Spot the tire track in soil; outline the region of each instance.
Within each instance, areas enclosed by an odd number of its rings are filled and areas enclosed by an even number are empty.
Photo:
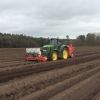
[[[49,98],[50,97],[61,94],[64,92],[62,91],[66,91],[68,90],[64,90],[66,86],[66,89],[70,90],[71,87],[71,89],[78,84],[79,87],[79,83],[86,83],[88,85],[89,82],[93,79],[94,79],[93,77],[90,81],[86,82],[84,82],[94,76],[96,76],[100,77],[97,75],[99,72],[99,67],[97,66],[98,64],[97,65],[93,67],[94,66],[89,66],[86,68],[85,68],[78,70],[79,69],[75,70],[74,70],[73,74],[66,75],[66,74],[63,75],[58,78],[55,81],[53,80],[44,81],[47,83],[44,84],[43,81],[40,85],[40,88],[39,86],[38,88],[39,83],[38,82],[36,89],[34,90],[29,89],[31,88],[30,85],[28,87],[24,87],[26,88],[24,91],[20,89],[19,94],[19,96],[17,92],[19,91],[14,91],[10,94],[6,94],[5,97],[4,97],[1,99],[0,100],[15,100],[20,98],[21,96],[23,100],[24,96],[26,97],[24,98],[30,98],[32,94],[31,93],[33,93],[33,96],[34,94],[36,99],[40,97],[37,97],[36,96],[35,94],[39,94],[40,92],[40,95],[42,98],[44,97],[44,99],[42,100],[46,100],[45,98]],[[87,57],[87,55],[76,55],[80,58],[76,58],[71,60],[69,58],[68,63],[65,63],[65,61],[51,62],[46,62],[51,65],[41,64],[42,65],[40,68],[44,67],[42,66],[49,66],[50,68],[50,66],[54,67],[54,63],[53,65],[54,62],[58,68],[57,67],[55,68],[60,70],[65,67],[67,68],[72,66],[70,65],[77,65],[79,64],[88,62],[93,61],[96,59],[100,59],[99,54],[98,52],[95,53],[89,53]],[[93,87],[95,88],[91,89],[91,93],[88,93],[90,94],[84,96],[83,98],[81,94],[77,95],[80,96],[81,96],[80,100],[85,100],[83,99],[87,100],[91,94],[94,94],[94,91],[98,91],[97,87]],[[53,68],[50,69],[46,68],[48,69],[44,71],[44,69],[39,71],[33,72],[35,74],[39,75],[42,70],[44,74],[45,73],[47,73],[45,72],[56,70]],[[31,65],[32,64],[28,65],[22,66],[22,68],[26,68],[26,70],[28,66],[31,67],[35,66],[33,64]],[[93,84],[97,84],[93,82],[92,85],[88,87],[88,89],[93,86]],[[64,85],[65,81],[69,83],[67,83],[67,86]],[[63,100],[65,99],[65,100],[67,99],[63,98],[67,96],[62,96]],[[80,84],[81,89],[85,91]],[[25,74],[25,76],[30,75],[31,73],[29,74]],[[13,77],[16,78],[20,78],[19,76],[17,77]],[[37,67],[40,64],[36,64]],[[49,82],[52,81],[49,85],[48,81]],[[61,68],[60,66],[62,65],[63,67]],[[41,84],[43,84],[45,85],[43,86],[44,85],[41,86]],[[28,90],[26,93],[25,90]],[[92,58],[90,59],[90,55]],[[70,63],[74,62],[73,63],[73,64]],[[97,74],[94,74],[96,73],[97,71]],[[71,81],[69,82],[68,80],[69,80]],[[99,82],[99,80],[96,81]],[[97,86],[99,86],[98,83]],[[88,91],[88,90],[86,91],[87,93]],[[77,100],[78,100],[80,99],[75,99]],[[59,88],[56,87],[58,86]],[[76,90],[78,91],[77,88]],[[51,90],[51,95],[50,93]],[[7,97],[9,98],[4,98]],[[73,100],[74,100],[74,99],[70,99]],[[84,56],[82,57],[80,56]],[[19,67],[21,67],[20,65]],[[4,82],[6,82],[5,80]],[[71,84],[70,82],[72,82]],[[68,100],[70,100],[69,98]],[[85,57],[86,56],[86,59]],[[82,60],[79,60],[80,59]],[[81,68],[81,65],[80,66]],[[70,85],[72,86],[69,86]],[[86,85],[85,86],[86,88]],[[40,96],[38,95],[37,95],[38,96]]]
[[[43,72],[51,70],[65,67],[70,65],[74,65],[87,62],[97,59],[100,59],[100,54],[96,54],[88,56],[87,56],[76,58],[70,59],[66,61],[67,60],[63,60],[55,62],[51,62],[40,64],[25,65],[21,68],[16,68],[12,70],[9,70],[0,72],[0,83],[8,81],[13,79],[16,78],[23,76],[25,76],[35,73]]]
[[[15,67],[23,65],[32,64],[31,62],[19,61],[17,62],[12,63],[14,62],[10,63],[9,63],[2,65],[4,64],[0,64],[0,72],[1,70],[2,69],[3,69],[11,67]]]
[[[87,100],[100,100],[100,91],[99,89],[99,91],[94,94],[93,94],[89,97],[91,98]],[[99,88],[100,89],[100,86]]]
[[[49,99],[47,100],[88,100],[88,99],[91,95],[92,94],[96,92],[96,90],[97,92],[100,86],[100,72],[98,73],[97,73],[91,77],[87,79],[76,84],[70,88],[58,94],[53,97],[52,97]]]
[[[23,60],[24,61],[11,61],[14,59],[9,60],[12,62],[7,62],[7,61],[3,63],[3,61],[0,65],[0,69],[4,68],[2,69],[6,68],[11,67],[16,67],[22,65],[26,64],[25,65],[33,62],[27,62]],[[100,53],[98,50],[97,52],[93,53],[95,52],[92,52],[80,54],[77,53],[75,57],[87,56],[90,55]],[[1,59],[0,58],[0,60],[1,60]],[[4,61],[5,61],[5,60],[4,59]]]
[[[49,79],[48,77],[48,81],[44,80],[44,84],[43,81],[36,83],[36,85],[34,84],[31,85],[33,86],[28,87],[25,89],[26,90],[24,90],[20,88],[21,90],[20,92],[19,90],[17,94],[16,92],[13,91],[13,93],[15,93],[15,96],[12,100],[17,100],[15,99],[18,94],[18,93],[21,93],[21,91],[23,92],[24,91],[28,91],[30,94],[30,91],[32,92],[38,91],[39,90],[48,86],[51,85],[56,84],[58,82],[62,81],[66,79],[68,80],[69,78],[69,81],[71,77],[73,80],[74,76],[78,76],[78,78],[75,79],[77,79],[76,82],[74,78],[74,81],[72,81],[73,84],[72,85],[82,80],[87,77],[90,77],[88,75],[92,76],[90,75],[92,74],[92,75],[96,72],[99,71],[99,68],[95,66],[98,66],[98,64],[100,65],[100,63],[98,63],[97,62],[99,61],[94,61],[90,64],[83,65],[85,64],[78,65],[78,67],[76,66],[72,66],[72,69],[70,65],[69,68],[67,66],[65,71],[65,69],[62,69],[63,75],[62,74],[60,69],[58,69],[59,71],[59,73],[61,73],[60,77],[58,73],[58,76],[56,73],[56,78],[53,79]],[[54,75],[52,72],[51,74],[51,78],[53,78],[52,75]],[[31,87],[34,86],[35,86],[36,89],[34,91],[34,88]],[[82,72],[83,74],[84,72],[83,76],[82,74],[81,77],[79,77]],[[47,84],[47,83],[51,82],[50,81],[54,83]],[[93,63],[95,62],[96,64],[97,65],[93,65]],[[41,86],[41,84],[45,85],[43,86],[42,87],[41,89]],[[20,95],[26,95],[22,93],[22,94],[19,94]],[[10,93],[8,96],[9,97],[11,97]],[[32,88],[31,90],[29,89],[27,89],[28,88]],[[10,99],[7,98],[7,99],[8,100],[10,100]],[[1,99],[4,100],[7,100],[6,99]],[[39,86],[40,83],[40,89]],[[91,72],[91,73],[87,73],[90,72]],[[44,75],[46,76],[45,73]],[[4,97],[0,97],[1,98],[2,98]],[[14,94],[12,95],[14,96]],[[35,100],[34,98],[33,100]],[[84,75],[85,73],[85,76]]]
[[[61,82],[59,82],[56,84],[52,86],[50,86],[44,89],[37,92],[31,94],[30,92],[30,94],[25,96],[26,97],[22,97],[21,99],[18,100],[41,100],[39,99],[44,100],[46,100],[51,97],[57,94],[58,93],[59,93],[67,89],[81,81],[82,81],[87,78],[88,78],[98,72],[100,72],[100,68],[99,67],[85,72],[83,72],[70,78],[70,79],[65,80]]]

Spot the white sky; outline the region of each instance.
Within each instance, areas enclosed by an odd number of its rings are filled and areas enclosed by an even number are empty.
[[[15,33],[21,34],[22,33],[26,35],[41,37],[58,37],[62,38],[68,35],[72,38],[74,38],[79,35],[82,34],[86,34],[89,32],[100,32],[100,0],[3,0],[1,1],[0,2],[0,32]]]

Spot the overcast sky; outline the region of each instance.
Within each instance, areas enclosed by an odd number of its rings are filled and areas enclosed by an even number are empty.
[[[89,32],[100,32],[100,0],[1,0],[0,3],[0,30],[1,32],[14,33],[18,33],[18,34],[22,33],[28,35],[42,37],[58,37],[62,38],[68,35],[72,38],[74,38],[80,34],[85,34]]]

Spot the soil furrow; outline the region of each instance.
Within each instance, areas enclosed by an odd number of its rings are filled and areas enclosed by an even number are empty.
[[[50,85],[56,84],[58,82],[62,81],[66,79],[70,79],[68,78],[73,77],[81,73],[89,70],[96,67],[96,66],[100,65],[100,60],[96,60],[98,61],[93,61],[89,63],[80,64],[76,66],[75,65],[71,66],[56,70],[45,73],[45,72],[42,74],[35,76],[31,77],[30,75],[28,81],[26,77],[24,81],[23,82],[21,78],[18,83],[18,79],[17,82],[15,79],[15,84],[13,81],[12,84],[10,83],[4,86],[1,86],[0,89],[0,94],[1,96],[6,95],[9,97],[13,96],[11,95],[12,93],[14,98],[15,97],[19,95],[23,95],[28,94],[28,91],[30,94],[30,91],[33,92],[40,90]],[[17,85],[17,89],[16,87]]]
[[[52,86],[50,86],[46,88],[45,88],[42,90],[35,93],[31,93],[33,94],[29,93],[31,94],[27,96],[27,95],[24,97],[18,100],[41,100],[39,99],[44,100],[46,100],[51,97],[55,95],[60,92],[64,91],[65,89],[69,88],[80,81],[81,81],[93,75],[98,72],[100,72],[100,68],[99,67],[94,69],[93,69],[82,73],[75,76],[71,78],[58,83]]]
[[[68,65],[78,64],[88,62],[92,60],[99,59],[100,59],[100,54],[97,54],[93,55],[80,58],[72,59],[71,59],[67,61],[63,60],[65,61],[60,61],[51,63],[39,64],[35,64],[34,66],[34,64],[31,66],[32,65],[28,66],[24,66],[24,68],[15,69],[11,70],[7,70],[7,71],[0,72],[0,82],[5,82],[17,77],[29,75],[33,73],[37,73],[41,72],[55,69],[65,67]]]
[[[49,99],[47,100],[87,100],[90,96],[92,94],[97,91],[98,91],[98,90],[100,86],[100,72],[99,72],[95,75],[94,75],[91,77],[83,81],[82,81],[68,89],[58,94],[53,97],[52,97]]]

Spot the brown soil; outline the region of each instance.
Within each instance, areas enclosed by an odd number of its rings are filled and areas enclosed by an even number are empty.
[[[100,100],[100,93],[99,91],[96,95],[91,98],[91,100]]]
[[[100,52],[100,47],[91,48],[87,47],[83,48],[82,46],[76,53],[76,58],[70,59],[67,61],[63,61],[63,60],[55,62],[49,62],[42,64],[35,64],[32,62],[25,62],[23,59],[25,53],[25,49],[0,49],[0,55],[1,53],[0,62],[0,100],[100,100]],[[2,81],[5,77],[6,81]],[[6,77],[11,76],[8,78]],[[10,77],[15,76],[12,78]]]

